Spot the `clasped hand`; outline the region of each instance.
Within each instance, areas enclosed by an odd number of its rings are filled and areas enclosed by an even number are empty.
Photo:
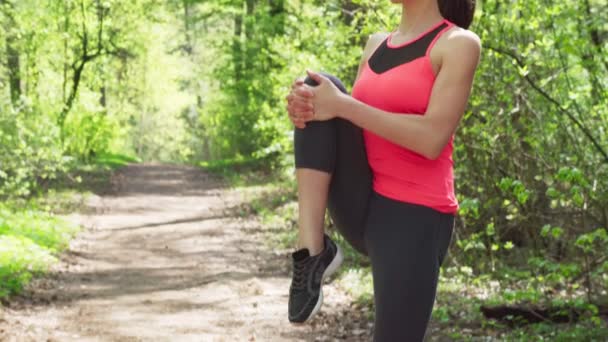
[[[332,119],[338,116],[340,101],[343,101],[345,96],[329,79],[322,75],[311,71],[306,71],[309,77],[319,84],[316,86],[310,86],[304,83],[303,79],[297,79],[292,85],[290,93],[286,96],[287,104],[287,109],[290,119],[295,126],[299,128],[304,128],[309,121],[323,121]]]

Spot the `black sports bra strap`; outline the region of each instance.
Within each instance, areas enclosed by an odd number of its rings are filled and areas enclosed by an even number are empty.
[[[444,21],[441,25],[412,42],[401,46],[394,47],[390,47],[388,41],[390,36],[385,39],[368,60],[369,66],[375,73],[382,73],[401,65],[425,56],[428,49],[437,36],[440,33],[450,25]]]

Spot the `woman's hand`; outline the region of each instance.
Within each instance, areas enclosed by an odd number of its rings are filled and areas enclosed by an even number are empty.
[[[311,88],[313,95],[311,100],[313,108],[313,112],[314,116],[310,118],[305,116],[304,119],[310,121],[310,120],[323,121],[329,120],[339,116],[339,109],[348,96],[341,92],[331,80],[320,74],[307,70],[307,73],[309,77],[318,83],[318,85]]]
[[[319,121],[323,121],[335,118],[338,114],[338,107],[345,96],[330,80],[322,75],[309,71],[307,71],[309,77],[319,84],[316,86],[310,86],[306,84],[300,79],[296,80],[292,86],[292,90],[286,98],[288,102],[287,108],[289,113],[290,118],[294,125],[299,128],[304,128],[306,122],[314,120]]]
[[[314,93],[310,89],[311,87],[305,84],[303,78],[298,78],[292,85],[290,93],[286,96],[287,104],[287,109],[291,122],[298,128],[305,128],[305,122],[310,120],[313,115],[313,107],[311,99]]]

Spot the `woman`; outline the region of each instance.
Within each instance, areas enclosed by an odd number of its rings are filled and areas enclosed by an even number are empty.
[[[373,34],[366,45],[351,96],[347,95],[343,85],[335,77],[309,71],[306,81],[296,80],[287,99],[290,118],[297,128],[295,134],[296,171],[299,194],[299,250],[293,253],[293,280],[290,288],[289,319],[293,322],[305,322],[318,311],[322,302],[322,280],[336,270],[343,258],[338,247],[323,231],[324,213],[327,205],[339,231],[358,250],[370,257],[374,286],[375,318],[374,341],[423,341],[434,303],[440,266],[449,246],[458,205],[454,192],[452,154],[454,133],[466,107],[480,55],[481,45],[478,37],[467,29],[472,22],[475,5],[474,0],[391,0],[402,5],[403,12],[400,26],[391,34]]]

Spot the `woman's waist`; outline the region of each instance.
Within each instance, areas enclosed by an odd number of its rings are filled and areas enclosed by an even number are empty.
[[[418,166],[426,168],[434,168],[441,164],[447,164],[443,167],[453,167],[453,161],[452,157],[453,149],[453,136],[444,147],[438,157],[434,159],[430,159],[419,153],[394,143],[375,134],[369,131],[363,130],[365,146],[368,158],[380,160],[393,161],[398,163],[409,164],[413,166]]]
[[[367,155],[368,161],[370,165],[376,172],[388,175],[398,179],[415,179],[422,178],[431,180],[434,179],[442,179],[448,177],[453,177],[453,163],[451,149],[447,147],[436,159],[430,159],[423,156],[410,150],[402,148],[398,150],[393,149],[389,150],[366,145]]]
[[[454,183],[453,168],[440,169],[436,168],[426,169],[427,168],[402,167],[392,163],[389,164],[376,161],[376,162],[371,161],[369,162],[374,178],[374,183],[399,188],[435,194],[441,196],[454,193]]]

